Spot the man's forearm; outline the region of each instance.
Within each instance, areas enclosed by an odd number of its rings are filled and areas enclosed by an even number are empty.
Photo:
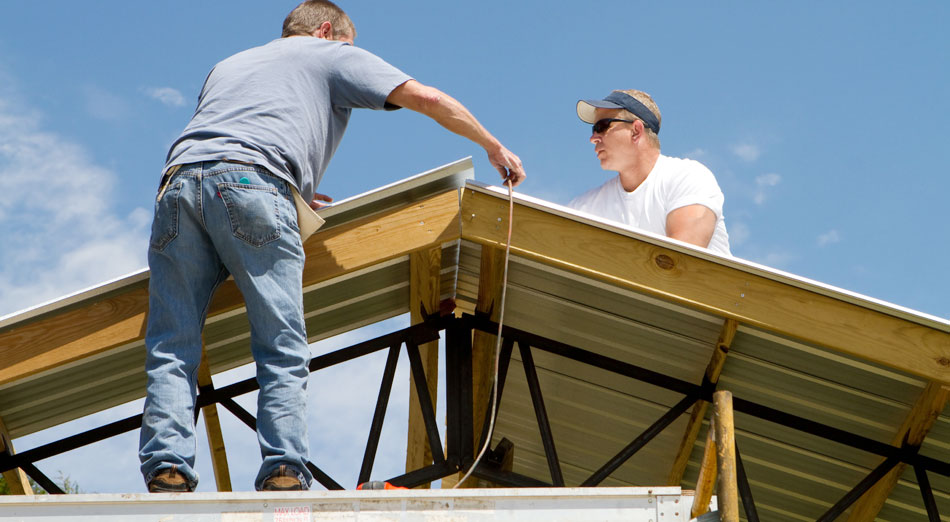
[[[519,158],[502,145],[498,140],[481,125],[471,112],[455,99],[439,90],[422,84],[414,80],[410,80],[395,88],[387,99],[387,102],[421,113],[431,118],[448,130],[472,141],[485,149],[491,163],[499,172],[506,181],[511,181],[513,186],[518,185],[526,176]]]

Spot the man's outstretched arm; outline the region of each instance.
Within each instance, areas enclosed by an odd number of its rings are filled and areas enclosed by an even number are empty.
[[[490,162],[499,172],[505,181],[510,180],[513,186],[520,184],[526,177],[520,158],[505,147],[490,133],[477,120],[461,103],[438,89],[424,85],[414,80],[409,80],[394,89],[387,98],[387,103],[403,107],[428,116],[450,131],[472,141],[485,149]]]

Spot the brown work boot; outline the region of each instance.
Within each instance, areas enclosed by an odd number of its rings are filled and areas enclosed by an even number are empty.
[[[160,471],[149,481],[147,486],[150,493],[170,493],[189,492],[193,491],[193,486],[182,473],[177,470],[177,466],[172,466],[171,468],[167,468]]]
[[[261,491],[301,491],[305,489],[297,473],[294,469],[282,464],[264,481],[261,487]]]

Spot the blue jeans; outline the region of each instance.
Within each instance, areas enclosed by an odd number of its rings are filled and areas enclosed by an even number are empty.
[[[203,327],[214,289],[231,274],[245,299],[250,326],[250,343],[259,385],[257,429],[263,462],[255,482],[256,489],[282,463],[295,470],[306,488],[313,479],[305,464],[309,456],[306,417],[306,392],[310,354],[305,329],[302,298],[302,276],[304,257],[290,185],[259,166],[214,161],[185,165],[172,176],[156,206],[148,257],[150,271],[148,325],[145,339],[147,383],[139,456],[146,483],[159,471],[174,466],[195,486],[199,480],[194,468],[196,445],[194,424],[197,374],[201,356]]]

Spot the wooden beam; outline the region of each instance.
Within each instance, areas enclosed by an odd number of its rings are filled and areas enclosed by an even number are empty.
[[[826,347],[943,383],[950,383],[950,333],[841,300],[807,289],[697,256],[582,223],[525,205],[516,203],[511,253],[710,313]],[[465,188],[462,199],[462,238],[482,245],[499,246],[504,244],[507,230],[507,200]]]
[[[226,450],[216,404],[213,403],[202,408],[201,412],[204,418],[215,480],[218,492],[231,492],[232,488]],[[207,360],[206,350],[203,345],[201,362],[199,366],[198,377],[199,387],[213,386],[213,382]]]
[[[946,388],[935,382],[930,382],[924,389],[892,441],[892,445],[899,447],[905,443],[916,448],[921,445],[945,406],[950,394]],[[900,463],[882,478],[855,503],[847,520],[854,522],[870,520],[876,520],[878,514],[898,482],[906,467],[905,463]]]
[[[714,422],[711,421],[709,425],[698,477],[696,485],[695,494],[691,511],[690,518],[695,518],[708,512],[713,492],[715,487],[718,469],[716,463],[717,455],[716,455]]]
[[[732,404],[732,394],[728,391],[716,391],[714,395],[714,426],[716,434],[717,465],[718,473],[717,503],[720,519],[724,522],[739,522],[737,476],[737,468],[735,450],[734,418]]]
[[[493,384],[494,362],[497,335],[475,330],[473,337],[472,357],[473,399],[473,439],[476,445],[480,443],[487,407]],[[501,311],[501,299],[505,254],[504,249],[483,246],[481,254],[478,295],[476,305],[476,313],[488,315],[492,321],[498,321]],[[475,477],[470,477],[459,488],[474,488],[486,486]],[[443,479],[443,487],[455,484],[465,473],[460,473],[453,482],[452,478]],[[480,446],[474,448],[476,454],[481,450]]]
[[[2,475],[8,487],[10,494],[17,495],[28,495],[32,496],[34,493],[30,485],[28,477],[21,468],[16,468],[11,470],[3,472]],[[0,419],[0,454],[9,451],[10,455],[15,453],[11,438],[2,419]]]
[[[439,314],[442,251],[441,246],[410,253],[410,314],[411,324],[418,324],[424,321],[423,311],[429,314]],[[410,395],[407,445],[406,472],[417,470],[433,462],[432,451],[430,446],[417,392],[410,376],[409,391]],[[433,403],[435,411],[438,393],[438,379],[439,345],[438,340],[418,346],[427,381],[428,391]],[[427,483],[418,487],[426,490],[430,486]]]
[[[148,296],[147,285],[138,283],[121,293],[82,306],[70,307],[62,312],[43,317],[19,327],[13,326],[0,333],[0,385],[23,377],[91,355],[125,343],[144,338]]]
[[[700,400],[694,405],[668,479],[668,486],[679,486],[685,471],[708,407],[708,402]],[[710,361],[707,366],[705,374],[708,381],[715,384],[718,380],[737,329],[738,323],[732,319],[727,319],[724,323],[720,333]]]
[[[0,385],[143,339],[145,332],[148,301],[147,280],[101,298],[97,297],[58,312],[53,312],[21,326],[14,325],[0,332]],[[305,245],[307,259],[304,271],[304,285],[308,286],[368,266],[459,238],[459,209],[457,192],[453,190],[414,203],[316,233]],[[233,281],[227,281],[217,289],[208,316],[217,315],[243,306],[243,299]]]

